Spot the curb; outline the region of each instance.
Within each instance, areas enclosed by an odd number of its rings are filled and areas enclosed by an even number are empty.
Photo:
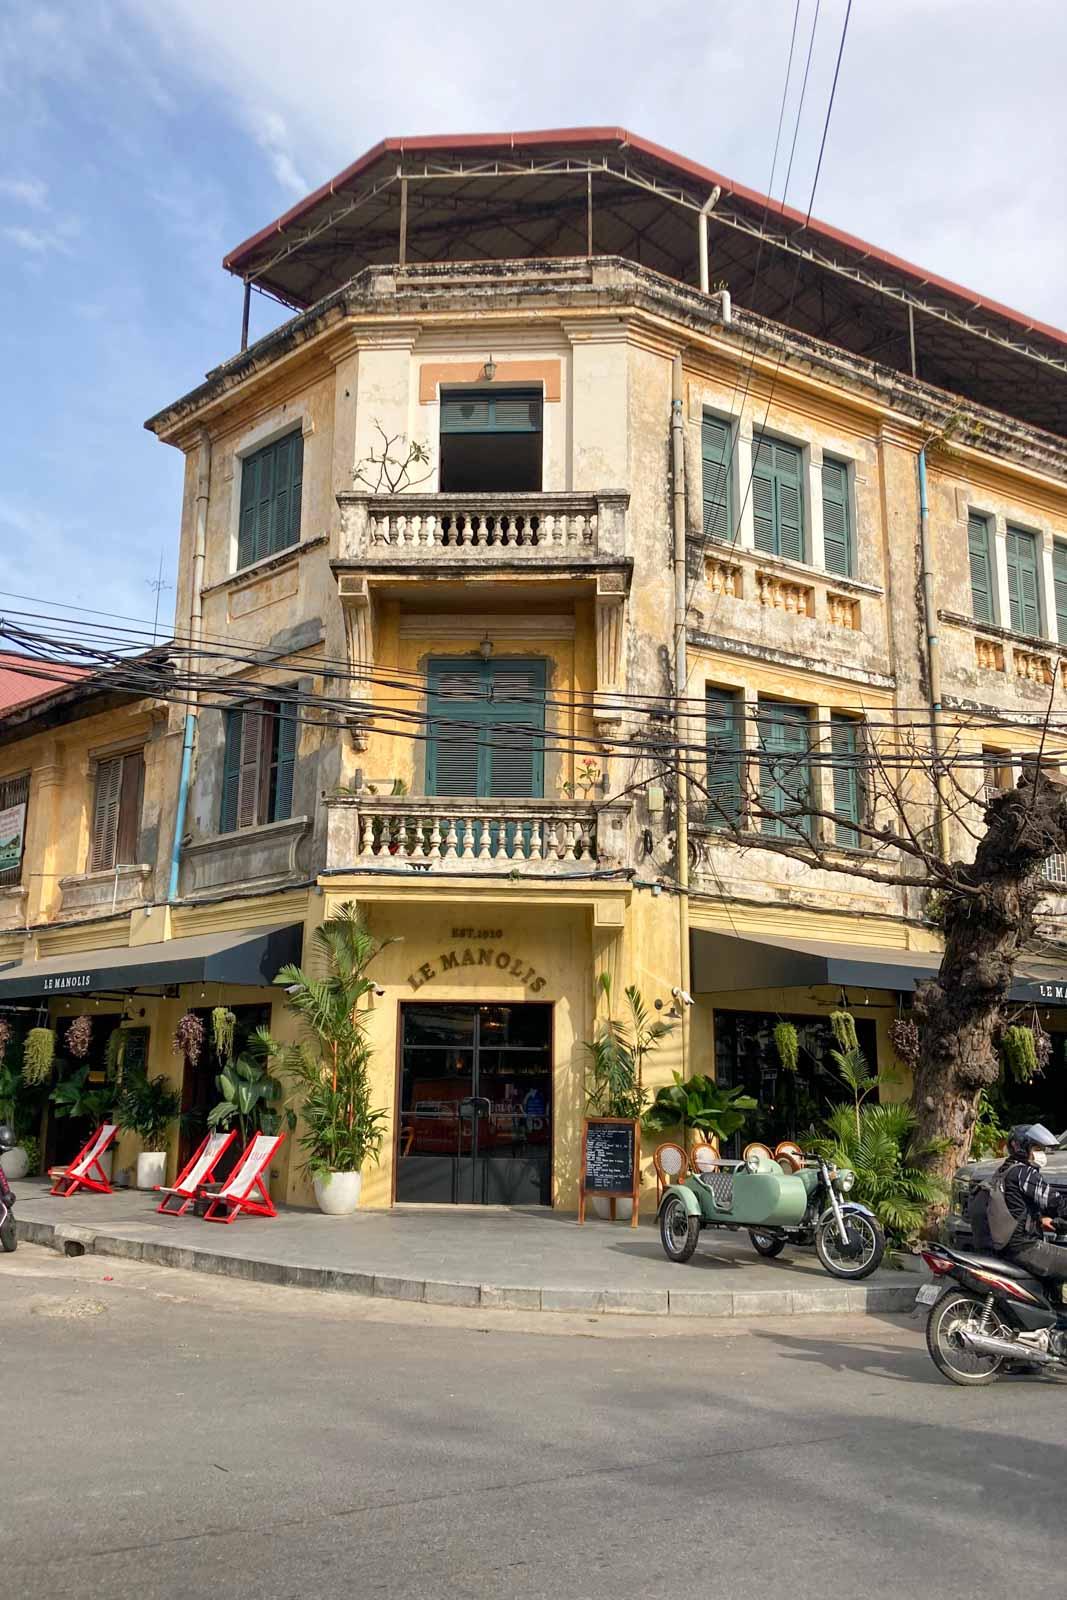
[[[303,1267],[220,1254],[206,1249],[125,1238],[80,1225],[17,1219],[18,1240],[74,1255],[87,1253],[234,1278],[257,1283],[455,1307],[596,1314],[744,1318],[810,1314],[880,1314],[912,1311],[915,1299],[915,1283],[864,1285],[829,1284],[825,1287],[754,1291],[627,1290],[529,1287],[404,1278],[389,1275],[316,1267]]]

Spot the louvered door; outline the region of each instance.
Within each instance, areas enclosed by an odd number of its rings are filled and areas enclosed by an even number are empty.
[[[752,490],[755,545],[757,549],[801,561],[806,558],[803,522],[803,504],[801,475],[802,459],[800,450],[793,446],[758,434],[753,440]]]
[[[808,812],[811,792],[810,754],[810,716],[807,708],[786,703],[760,700],[758,714],[760,757],[760,800],[764,812],[760,824],[761,831],[772,836],[788,837],[799,829],[808,834],[811,830],[811,818]]]

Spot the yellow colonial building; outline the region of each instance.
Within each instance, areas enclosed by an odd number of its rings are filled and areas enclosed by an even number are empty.
[[[887,1035],[919,978],[937,967],[938,933],[922,893],[871,879],[859,771],[866,742],[928,729],[973,777],[974,807],[1040,746],[1046,760],[1065,750],[1053,706],[1067,661],[1066,336],[804,217],[768,217],[763,197],[619,129],[385,142],[226,258],[246,288],[243,348],[146,425],[187,457],[172,670],[204,676],[197,696],[139,703],[123,714],[146,732],[144,860],[100,918],[61,885],[85,871],[89,771],[109,751],[88,711],[62,735],[8,726],[0,770],[33,775],[19,898],[10,896],[0,1002],[75,1012],[102,992],[149,1033],[149,1061],[181,1084],[189,1127],[200,1127],[213,1092],[212,1062],[178,1061],[169,1041],[182,1011],[227,1003],[246,1027],[292,1028],[272,975],[335,906],[354,901],[383,941],[371,1019],[376,1096],[389,1114],[385,1153],[364,1184],[364,1202],[576,1204],[587,1052],[597,1018],[596,975],[610,973],[615,1001],[631,982],[676,1028],[649,1065],[650,1086],[700,1070],[749,1089],[761,1104],[749,1133],[778,1138],[805,1129],[835,1094],[827,1014],[845,1001],[887,1086],[906,1087]],[[823,864],[783,855],[746,797],[775,783],[774,753],[795,752]],[[1040,1005],[1061,1046],[1054,947],[1018,980],[1017,998]],[[263,292],[291,309],[290,319],[247,346],[250,295]],[[311,1195],[290,1142],[273,1180],[276,1197],[305,1204]],[[801,1068],[785,1074],[772,1045],[777,1020],[798,1024]],[[939,819],[951,854],[971,850],[964,813]],[[1061,909],[1050,880],[1047,933],[1054,939]]]

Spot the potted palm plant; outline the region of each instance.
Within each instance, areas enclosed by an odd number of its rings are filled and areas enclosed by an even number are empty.
[[[282,1072],[292,1089],[291,1103],[304,1121],[300,1138],[319,1208],[328,1215],[349,1215],[358,1208],[364,1164],[379,1158],[384,1137],[386,1111],[371,1104],[370,1067],[371,1053],[366,1036],[366,999],[375,987],[366,970],[383,946],[367,930],[356,907],[350,903],[343,905],[315,931],[313,943],[321,977],[293,965],[282,968],[275,981],[286,988],[288,1004],[301,1023],[304,1037],[297,1046],[275,1047]]]
[[[647,1057],[673,1029],[673,1023],[663,1019],[651,1019],[641,993],[635,985],[624,990],[629,1016],[623,1020],[609,1015],[598,1024],[593,1039],[583,1044],[588,1057],[586,1084],[587,1112],[595,1116],[619,1117],[639,1122],[648,1104],[649,1094],[643,1082],[644,1065]],[[611,1217],[611,1202],[598,1196],[591,1196],[594,1213],[604,1218]],[[631,1218],[633,1201],[621,1199],[615,1203],[615,1217],[621,1220]],[[600,973],[596,987],[610,1006],[611,982],[609,973]]]
[[[139,1136],[143,1147],[136,1160],[136,1186],[140,1189],[153,1189],[166,1181],[167,1137],[171,1125],[181,1112],[180,1095],[170,1087],[165,1077],[161,1075],[151,1079],[144,1073],[131,1073],[124,1082],[117,1106],[116,1119],[120,1127]]]

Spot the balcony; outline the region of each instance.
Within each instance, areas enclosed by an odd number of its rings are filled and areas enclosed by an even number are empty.
[[[556,565],[571,566],[592,561],[617,563],[624,557],[627,494],[613,491],[598,493],[463,493],[376,495],[343,491],[337,497],[341,515],[340,561],[357,562],[375,568],[443,564]]]
[[[592,869],[620,867],[625,853],[629,804],[540,800],[427,799],[357,796],[334,796],[327,799],[327,868],[332,871],[402,870],[438,874],[475,873],[586,876]]]

